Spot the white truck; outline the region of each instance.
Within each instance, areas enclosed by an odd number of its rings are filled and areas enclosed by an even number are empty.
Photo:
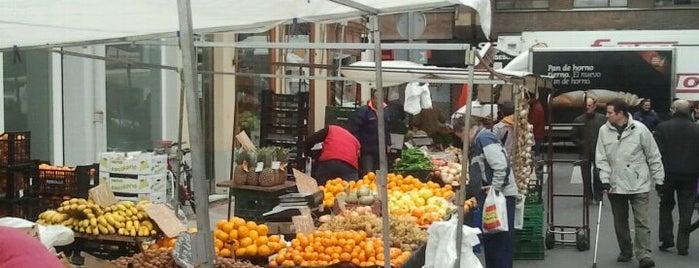
[[[498,39],[497,48],[502,51],[515,56],[535,46],[553,48],[594,48],[635,47],[639,48],[648,47],[671,47],[675,48],[674,67],[674,74],[672,88],[676,98],[691,100],[699,100],[699,30],[625,30],[621,31],[552,31],[524,32],[519,35],[501,35]]]

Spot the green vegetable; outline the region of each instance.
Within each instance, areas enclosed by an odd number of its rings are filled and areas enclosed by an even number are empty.
[[[432,170],[432,165],[429,157],[426,156],[423,152],[416,148],[409,148],[411,149],[404,150],[401,155],[401,159],[394,167],[394,169],[399,170]]]

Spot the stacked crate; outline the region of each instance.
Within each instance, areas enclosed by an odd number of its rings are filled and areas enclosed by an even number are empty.
[[[29,199],[34,193],[34,181],[37,175],[36,164],[30,160],[31,142],[31,137],[30,132],[7,132],[0,135],[0,217],[8,216],[24,218],[27,217],[27,207],[29,203]]]
[[[289,177],[293,175],[291,172],[292,168],[300,170],[305,172],[305,157],[303,154],[303,148],[298,147],[304,145],[308,132],[309,96],[309,92],[302,92],[295,94],[276,94],[269,90],[262,91],[261,130],[260,129],[261,142],[261,146],[277,146],[290,149],[288,162],[292,167],[286,169],[289,171]]]
[[[515,247],[515,259],[520,260],[540,260],[544,259],[544,209],[543,204],[525,204],[523,226],[522,230],[516,230]]]
[[[108,185],[114,193],[117,199],[121,201],[129,201],[138,202],[142,200],[146,200],[156,203],[162,203],[167,202],[168,180],[168,173],[167,155],[150,153],[134,152],[107,152],[100,155],[99,183]]]

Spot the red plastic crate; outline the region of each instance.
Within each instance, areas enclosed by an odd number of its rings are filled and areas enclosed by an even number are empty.
[[[4,132],[0,137],[0,166],[10,166],[25,163],[30,161],[31,143],[31,132]]]
[[[72,170],[40,169],[39,168],[38,185],[37,193],[41,195],[66,196],[87,198],[87,192],[90,188],[99,184],[98,176],[99,164],[92,164],[94,165],[79,166]]]

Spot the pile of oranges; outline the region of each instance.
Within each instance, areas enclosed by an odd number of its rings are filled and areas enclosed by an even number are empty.
[[[324,194],[323,199],[323,205],[326,207],[334,207],[335,198],[340,192],[344,192],[349,183],[341,178],[336,178],[331,180],[328,180],[324,186],[319,186],[319,189],[323,191]]]
[[[297,234],[296,238],[291,241],[291,247],[282,249],[268,265],[273,266],[324,266],[329,265],[343,261],[350,262],[356,265],[363,266],[371,266],[378,265],[383,266],[384,262],[383,243],[379,238],[374,238],[368,237],[364,231],[344,231],[340,232],[322,231],[316,231],[310,235]],[[390,248],[390,262],[393,267],[399,267],[406,263],[410,257],[411,253],[403,251],[397,248]]]
[[[424,183],[420,181],[420,180],[409,175],[405,177],[391,173],[387,174],[387,187],[389,194],[393,191],[400,191],[406,193],[415,190],[429,190],[433,196],[442,197],[448,199],[454,196],[454,192],[452,186],[448,184],[442,187],[438,184],[431,181]]]
[[[177,242],[177,238],[171,238],[164,236],[160,238],[156,241],[156,242],[150,245],[148,249],[151,250],[164,250],[171,251],[175,246]],[[197,229],[195,228],[189,228],[188,233],[192,234],[197,233]]]
[[[228,220],[222,220],[218,221],[216,230],[214,230],[214,236],[215,252],[217,256],[228,257],[234,256],[238,258],[243,257],[267,257],[277,252],[286,246],[278,235],[268,235],[269,230],[268,226],[251,221],[247,221],[238,217],[234,217]]]

